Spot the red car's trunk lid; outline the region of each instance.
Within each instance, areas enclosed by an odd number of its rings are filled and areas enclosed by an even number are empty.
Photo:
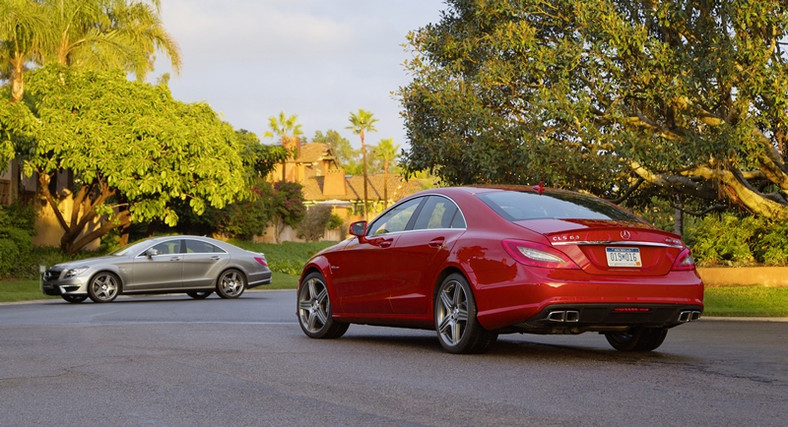
[[[541,219],[516,222],[520,225],[544,235],[553,247],[565,253],[588,274],[610,274],[626,276],[641,275],[664,275],[669,272],[680,254],[686,247],[676,235],[652,228],[644,223],[592,220]]]

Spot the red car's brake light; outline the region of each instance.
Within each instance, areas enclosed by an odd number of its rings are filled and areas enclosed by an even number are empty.
[[[695,269],[694,259],[692,258],[690,249],[686,249],[681,252],[672,267],[672,271],[686,271]]]
[[[259,256],[261,257],[254,257],[255,260],[260,264],[267,267],[268,266],[267,261],[264,256]]]
[[[580,269],[577,265],[563,253],[551,247],[534,242],[514,240],[503,240],[502,243],[506,252],[519,262],[530,266],[546,268],[563,269]]]

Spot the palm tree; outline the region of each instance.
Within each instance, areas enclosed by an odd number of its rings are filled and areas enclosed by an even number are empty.
[[[26,64],[30,61],[39,61],[43,49],[43,45],[48,33],[45,16],[41,3],[26,0],[10,0],[0,2],[0,79],[6,79],[10,81],[12,90],[12,100],[16,102],[22,99],[24,91],[24,82],[23,75]]]
[[[269,131],[265,132],[264,136],[270,138],[279,137],[283,146],[291,153],[290,156],[296,157],[299,138],[303,133],[301,129],[301,125],[296,123],[297,119],[297,115],[286,116],[282,110],[277,117],[273,116],[269,117]],[[286,180],[286,167],[287,158],[282,162],[282,181]]]
[[[94,68],[109,69],[115,68],[134,73],[137,79],[142,81],[153,68],[156,51],[169,55],[174,72],[179,72],[181,63],[179,49],[174,39],[165,31],[160,16],[160,0],[43,0],[50,24],[55,31],[55,37],[50,39],[45,62],[56,62],[63,65],[74,65]]]
[[[181,63],[179,50],[175,42],[164,29],[159,14],[161,0],[5,0],[0,3],[0,78],[8,78],[12,84],[12,97],[14,101],[21,100],[24,93],[24,82],[23,75],[25,66],[51,63],[100,69],[120,69],[134,74],[140,81],[154,68],[155,52],[160,51],[169,56],[175,73],[179,72]]]
[[[384,178],[384,203],[387,208],[388,205],[388,199],[387,182],[390,163],[399,156],[400,144],[394,145],[393,142],[393,138],[388,138],[386,139],[381,139],[374,151],[374,156],[383,162]]]
[[[373,113],[360,109],[359,108],[358,114],[350,113],[349,120],[352,125],[347,127],[347,128],[360,135],[363,169],[363,188],[364,204],[363,209],[364,219],[367,220],[367,206],[368,200],[367,179],[367,160],[365,142],[365,132],[375,132],[378,130],[373,125],[379,120],[373,117]]]

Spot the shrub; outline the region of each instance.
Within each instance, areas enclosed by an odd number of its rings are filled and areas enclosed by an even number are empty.
[[[324,234],[331,219],[332,215],[332,207],[325,205],[317,205],[311,207],[307,210],[303,220],[299,224],[297,228],[297,236],[308,241],[319,241]]]
[[[32,245],[32,238],[34,232],[35,213],[31,207],[18,204],[7,207],[0,206],[0,278],[6,278],[11,276],[26,277],[37,274],[38,267],[33,268]]]
[[[701,266],[712,265],[719,265],[740,266],[757,264],[776,265],[785,265],[788,261],[788,224],[759,217],[751,216],[740,217],[729,213],[719,215],[710,215],[702,219],[692,228],[690,242],[696,262]]]

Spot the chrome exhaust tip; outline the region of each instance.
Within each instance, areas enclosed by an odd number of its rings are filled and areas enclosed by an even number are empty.
[[[684,323],[699,320],[701,316],[701,312],[697,310],[686,310],[680,312],[678,319],[679,322]]]
[[[560,310],[558,311],[553,311],[549,312],[547,316],[547,320],[552,322],[567,323],[575,323],[579,322],[580,315],[578,310]]]

